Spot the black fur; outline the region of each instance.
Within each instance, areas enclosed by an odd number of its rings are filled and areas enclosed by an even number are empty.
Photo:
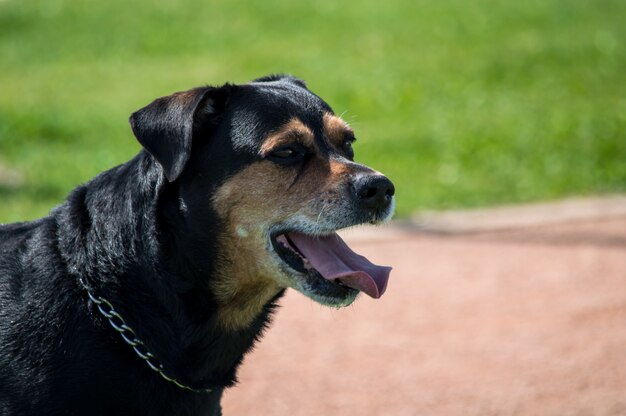
[[[0,226],[0,415],[219,415],[222,390],[235,384],[237,367],[265,328],[281,291],[265,306],[264,310],[246,330],[226,332],[216,324],[216,302],[207,282],[215,271],[215,251],[220,225],[206,200],[218,185],[257,157],[252,149],[260,145],[249,137],[259,137],[294,115],[304,120],[317,118],[330,107],[306,89],[303,82],[290,77],[271,76],[246,85],[201,88],[185,93],[181,102],[169,97],[158,100],[131,116],[132,129],[145,148],[135,158],[100,175],[76,189],[46,217],[33,222]],[[168,374],[193,387],[215,389],[211,394],[186,391],[162,379],[142,362],[99,313],[77,281],[82,277],[95,293],[109,299],[151,351],[161,360]]]

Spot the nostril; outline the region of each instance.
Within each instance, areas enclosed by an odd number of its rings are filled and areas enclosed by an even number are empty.
[[[393,197],[395,193],[395,188],[392,182],[387,179],[388,185],[387,183],[387,188],[385,191],[385,196],[387,199],[391,199],[391,197]]]
[[[369,199],[375,197],[378,192],[378,190],[374,187],[367,187],[360,192],[359,196],[364,199]]]

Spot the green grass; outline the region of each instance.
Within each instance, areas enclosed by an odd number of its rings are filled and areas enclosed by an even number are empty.
[[[127,115],[159,96],[198,85],[245,81],[273,72],[289,72],[301,77],[355,127],[358,137],[357,158],[388,174],[397,185],[398,215],[407,215],[416,210],[472,206],[626,191],[626,3],[622,0],[530,0],[522,2],[503,0],[389,0],[292,2],[267,0],[243,3],[226,1],[124,1],[0,0],[0,223],[39,217],[64,198],[69,190],[103,170],[130,159],[139,149],[127,125]],[[2,182],[3,168],[23,179],[12,185]]]

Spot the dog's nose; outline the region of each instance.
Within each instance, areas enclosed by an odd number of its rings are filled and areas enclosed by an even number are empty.
[[[392,182],[387,177],[380,175],[364,175],[355,180],[354,186],[357,198],[363,207],[369,209],[384,209],[388,207],[395,192],[395,188]]]

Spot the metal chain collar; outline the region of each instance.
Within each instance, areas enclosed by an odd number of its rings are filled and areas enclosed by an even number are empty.
[[[137,336],[134,330],[128,326],[122,316],[117,312],[109,301],[102,297],[95,296],[82,278],[78,280],[87,293],[90,300],[96,305],[99,312],[104,316],[115,331],[119,333],[125,343],[131,346],[138,357],[142,359],[149,367],[160,375],[164,379],[174,384],[180,388],[199,393],[203,392],[207,393],[212,391],[212,389],[198,389],[182,384],[174,378],[170,377],[164,372],[162,363],[151,353],[147,349],[145,345]]]

